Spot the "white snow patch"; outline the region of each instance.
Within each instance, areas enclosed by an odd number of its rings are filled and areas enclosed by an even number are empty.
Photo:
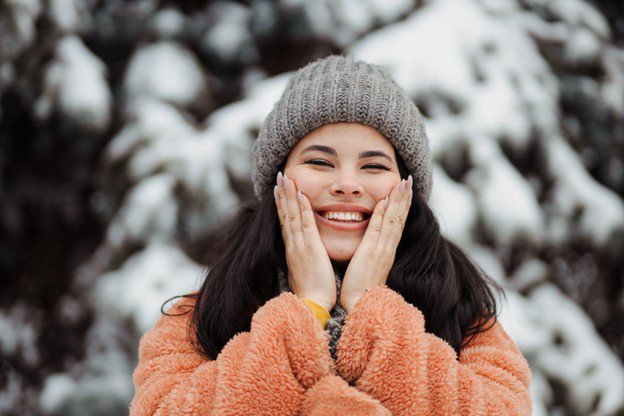
[[[198,284],[202,275],[202,268],[191,260],[182,252],[171,244],[152,243],[143,250],[135,254],[124,263],[119,270],[106,273],[99,278],[92,293],[93,300],[100,311],[104,312],[112,318],[132,321],[139,332],[144,333],[154,325],[161,313],[161,306],[169,297],[188,293],[198,290]]]
[[[613,232],[624,228],[624,203],[613,191],[600,184],[588,174],[578,156],[562,138],[554,137],[546,144],[549,158],[549,171],[557,180],[553,198],[557,211],[554,215],[561,215],[567,222],[579,206],[583,210],[579,224],[581,233],[591,239],[597,244],[605,244]]]
[[[12,25],[11,30],[15,32],[11,34],[16,42],[12,45],[3,45],[11,52],[12,56],[16,56],[21,51],[31,45],[35,39],[36,33],[36,23],[42,11],[43,7],[41,0],[7,0],[3,2],[6,14],[11,16],[11,21]],[[8,30],[5,26],[4,30]]]
[[[89,17],[84,12],[84,3],[73,0],[53,0],[49,2],[49,13],[54,24],[60,29],[66,32],[73,32],[77,31],[87,23],[85,20]]]
[[[345,47],[355,40],[361,35],[367,32],[376,24],[389,24],[411,10],[417,3],[412,0],[322,0],[316,1],[284,0],[280,3],[289,8],[301,8],[309,26],[315,35],[321,37],[328,37],[340,47]]]
[[[463,184],[456,182],[449,178],[443,170],[436,165],[433,165],[433,180],[435,185],[432,189],[429,205],[436,214],[442,233],[453,240],[464,244],[472,241],[473,228],[476,224],[477,216],[477,211],[474,196],[470,190]]]
[[[515,238],[524,238],[532,244],[538,244],[544,240],[543,230],[545,222],[539,204],[528,182],[519,174],[502,154],[497,145],[484,138],[480,140],[475,140],[471,149],[474,161],[478,167],[468,174],[467,181],[476,192],[482,219],[491,234],[503,245],[510,245]]]
[[[568,24],[578,26],[584,26],[591,29],[598,34],[604,39],[609,39],[612,35],[606,18],[598,11],[596,7],[589,2],[580,0],[552,0],[547,3],[549,9],[561,18]]]
[[[529,298],[537,316],[534,322],[551,332],[553,337],[557,336],[561,341],[561,345],[557,345],[553,342],[546,344],[535,358],[542,370],[565,385],[569,392],[569,405],[583,414],[589,412],[595,400],[599,398],[596,409],[593,414],[602,415],[613,414],[624,406],[624,366],[597,333],[592,322],[582,309],[551,284],[544,284],[533,290]]]
[[[19,301],[8,310],[0,309],[0,351],[3,356],[13,356],[20,359],[30,367],[35,368],[39,362],[40,358],[37,342],[39,337],[41,316],[40,311],[36,310],[22,302]]]
[[[111,141],[105,151],[107,159],[111,161],[117,161],[129,157],[140,148],[160,140],[173,141],[182,136],[187,136],[192,134],[196,131],[185,119],[181,113],[174,107],[166,103],[150,99],[139,99],[128,109],[126,118],[129,120],[124,127]]]
[[[65,373],[57,373],[47,377],[39,400],[39,404],[42,410],[49,413],[57,411],[67,398],[73,395],[80,387],[74,379],[69,375]]]
[[[215,2],[210,9],[210,14],[213,15],[214,24],[209,26],[204,35],[202,41],[202,46],[212,52],[221,60],[227,63],[250,63],[258,60],[259,54],[255,47],[253,37],[248,30],[252,16],[251,10],[247,7],[233,2]]]
[[[124,80],[124,88],[130,99],[150,97],[183,106],[192,104],[197,98],[205,92],[206,84],[201,64],[193,54],[176,42],[170,41],[161,41],[161,42],[146,46],[138,50],[131,59]]]
[[[37,116],[43,119],[47,118],[55,107],[76,125],[88,129],[100,132],[105,130],[110,122],[112,97],[106,81],[106,67],[99,58],[89,51],[79,38],[74,36],[67,36],[58,43],[55,53],[55,59],[48,67],[45,73],[44,84],[44,92],[36,104]]]
[[[531,119],[553,111],[557,104],[557,87],[549,67],[532,41],[526,35],[525,29],[510,17],[506,18],[486,14],[476,2],[465,0],[441,0],[430,4],[401,22],[380,29],[364,37],[349,47],[348,52],[358,58],[385,66],[410,97],[429,100],[436,96],[460,108],[460,115],[451,114],[444,108],[433,112],[433,118],[440,117],[451,123],[464,123],[463,130],[472,134],[505,138],[515,146],[525,146],[529,137]],[[557,120],[552,117],[543,121],[553,123]],[[547,83],[548,89],[541,84]]]
[[[175,178],[165,172],[143,180],[131,189],[107,231],[107,241],[114,247],[121,247],[131,242],[133,243],[153,241],[169,241],[175,235],[178,217],[178,206],[173,195],[175,183]]]
[[[174,8],[164,8],[166,9],[159,10],[152,18],[151,22],[152,26],[161,38],[173,37],[182,33],[184,29],[185,21],[185,16],[178,10]]]

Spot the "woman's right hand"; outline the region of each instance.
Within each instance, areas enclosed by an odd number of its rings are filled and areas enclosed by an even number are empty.
[[[293,293],[299,297],[310,299],[331,311],[337,300],[337,292],[333,266],[319,234],[310,201],[306,196],[296,189],[294,181],[282,175],[281,170],[277,176],[277,184],[274,188],[274,192],[283,240],[285,245],[288,270],[288,282]]]

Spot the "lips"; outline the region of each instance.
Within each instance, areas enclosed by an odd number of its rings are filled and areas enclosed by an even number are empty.
[[[355,204],[336,203],[332,204],[323,206],[317,206],[313,209],[320,213],[330,211],[353,212],[359,212],[363,213],[368,216],[370,216],[372,212],[371,210],[363,206]]]
[[[366,229],[370,220],[370,216],[361,222],[342,222],[334,221],[327,219],[315,211],[315,216],[320,223],[341,231],[356,231]]]

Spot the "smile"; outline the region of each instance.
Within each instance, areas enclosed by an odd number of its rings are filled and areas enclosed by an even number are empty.
[[[326,225],[338,230],[345,231],[355,231],[359,230],[366,229],[371,218],[366,215],[366,218],[362,221],[348,221],[336,219],[328,219],[324,217],[317,212],[315,212],[315,216],[318,222]]]

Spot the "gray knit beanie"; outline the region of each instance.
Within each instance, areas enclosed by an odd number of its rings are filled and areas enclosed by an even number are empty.
[[[253,144],[252,180],[256,197],[260,200],[273,188],[278,169],[298,141],[311,131],[326,124],[342,122],[356,122],[374,127],[389,140],[403,160],[413,179],[415,189],[424,201],[429,201],[432,184],[432,165],[427,135],[422,117],[416,106],[382,66],[370,64],[363,61],[355,61],[349,56],[332,55],[313,62],[299,69],[290,79],[282,95],[266,118],[257,138]]]

